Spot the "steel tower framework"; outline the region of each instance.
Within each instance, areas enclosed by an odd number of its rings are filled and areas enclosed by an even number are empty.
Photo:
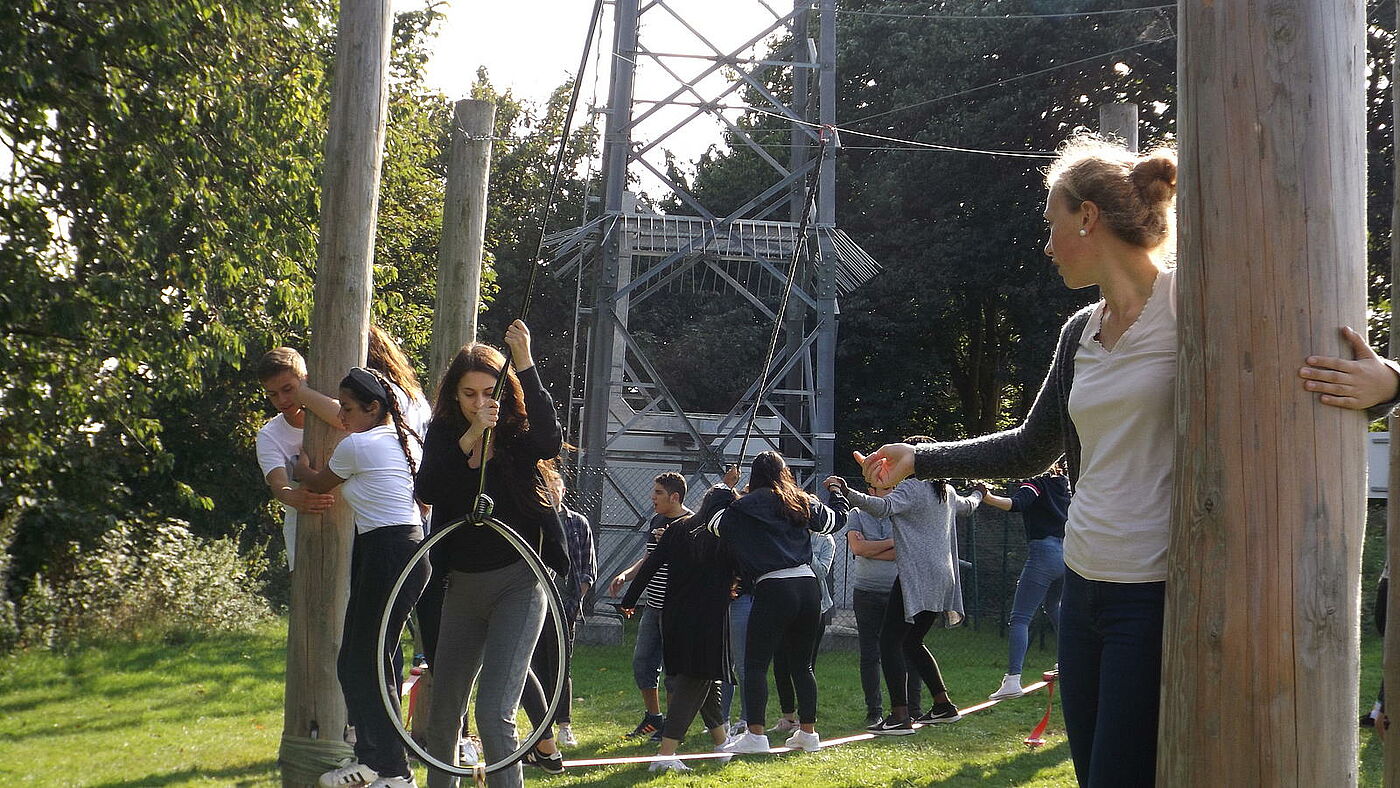
[[[575,490],[595,525],[630,526],[651,513],[644,505],[654,473],[681,469],[698,491],[717,479],[724,465],[737,461],[755,397],[758,416],[746,455],[773,448],[782,452],[802,482],[808,486],[831,471],[834,438],[835,352],[838,322],[837,298],[875,275],[880,267],[835,225],[836,144],[819,145],[819,126],[835,125],[835,0],[800,0],[785,14],[770,8],[772,20],[733,51],[716,47],[677,7],[695,0],[615,0],[611,79],[603,144],[604,196],[598,217],[551,240],[560,273],[580,265],[580,287],[591,278],[591,299],[581,312],[587,335],[582,392],[569,403],[580,416],[580,458]],[[702,281],[717,297],[746,302],[771,325],[798,237],[800,214],[814,173],[818,188],[816,207],[783,324],[783,334],[763,392],[756,379],[727,413],[686,413],[629,327],[629,312],[656,294]],[[717,117],[736,142],[753,151],[771,170],[772,182],[728,215],[717,215],[645,156],[659,149],[688,123]],[[784,162],[723,112],[745,94],[757,110],[785,119],[790,126],[790,153]],[[638,36],[644,16],[657,15],[693,34],[698,52],[655,52]],[[627,188],[629,173],[655,179],[689,215],[640,212]],[[634,88],[638,63],[656,67],[675,80],[675,90],[658,99],[637,99]],[[684,119],[644,141],[637,128],[666,107],[684,107]],[[791,70],[792,99],[779,98],[762,79],[770,68]],[[745,57],[754,46],[786,31],[790,42],[765,58]],[[728,82],[716,95],[703,95],[698,83],[716,73]],[[699,74],[683,78],[677,64],[703,62]]]

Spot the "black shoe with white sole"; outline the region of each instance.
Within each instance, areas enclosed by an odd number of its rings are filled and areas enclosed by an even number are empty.
[[[913,720],[909,717],[897,718],[891,715],[867,727],[868,732],[877,735],[891,736],[910,735],[914,733]]]
[[[914,721],[921,724],[932,724],[949,723],[958,721],[963,717],[953,703],[935,703],[929,711]]]

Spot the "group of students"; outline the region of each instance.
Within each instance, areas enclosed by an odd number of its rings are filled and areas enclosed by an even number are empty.
[[[384,660],[387,692],[397,700],[402,670],[397,638],[416,606],[424,649],[433,677],[427,724],[427,749],[436,759],[456,765],[477,758],[466,743],[465,711],[475,685],[477,732],[488,761],[500,760],[518,747],[515,718],[532,664],[553,673],[552,660],[567,659],[569,654],[536,656],[538,638],[545,621],[545,592],[520,552],[490,527],[461,527],[434,546],[428,561],[417,562],[393,604],[385,653],[376,653],[380,620],[392,587],[423,540],[425,520],[433,532],[470,515],[481,491],[494,501],[494,514],[530,544],[564,585],[566,625],[571,631],[591,577],[592,549],[586,522],[562,507],[562,484],[555,466],[564,441],[555,408],[533,365],[528,327],[516,320],[505,332],[511,363],[495,348],[475,342],[462,347],[444,374],[435,403],[430,408],[402,352],[378,328],[372,329],[367,366],[349,369],[333,397],[305,386],[306,366],[297,351],[279,347],[264,356],[257,374],[278,414],[258,433],[258,458],[273,495],[286,506],[288,562],[295,572],[296,513],[325,511],[339,495],[352,511],[355,531],[348,602],[337,671],[354,735],[354,757],[321,776],[320,785],[404,788],[416,785],[403,744],[381,700],[375,659]],[[343,433],[324,467],[316,468],[299,446],[307,410]],[[560,771],[562,759],[549,734],[526,757]],[[494,787],[524,784],[518,764],[491,775]],[[433,788],[457,786],[457,777],[434,769],[428,780]],[[569,572],[574,560],[588,563],[583,572]],[[494,391],[505,376],[499,400]]]
[[[718,744],[722,732],[717,707],[730,664],[728,614],[734,577],[752,598],[742,658],[742,694],[747,730],[721,744],[728,753],[766,751],[767,670],[777,654],[789,662],[798,722],[789,746],[816,749],[817,686],[810,667],[820,629],[822,592],[812,567],[812,533],[830,533],[843,525],[850,504],[873,513],[922,508],[921,522],[941,524],[985,495],[958,496],[941,478],[1034,478],[1062,456],[1074,494],[1062,542],[1038,545],[1023,576],[1028,596],[1062,557],[1064,568],[1058,631],[1059,680],[1072,759],[1081,786],[1148,785],[1154,783],[1172,478],[1178,345],[1175,273],[1164,252],[1173,230],[1176,162],[1170,149],[1140,154],[1092,137],[1078,136],[1063,146],[1046,175],[1047,254],[1068,288],[1099,287],[1103,298],[1073,315],[1063,326],[1048,374],[1022,424],[1012,429],[965,441],[937,442],[923,436],[854,455],[875,495],[857,494],[832,477],[825,505],[798,488],[781,457],[767,452],[754,460],[745,494],[733,489],[738,478],[708,491],[699,511],[670,523],[635,576],[667,563],[670,576],[658,626],[674,690],[662,742],[671,752],[695,714],[701,714]],[[371,370],[353,370],[340,386],[340,418],[349,433],[324,470],[302,466],[308,482],[296,489],[264,465],[279,500],[310,511],[330,505],[324,494],[337,484],[356,515],[356,561],[350,613],[382,607],[381,582],[422,537],[417,502],[432,505],[431,528],[466,515],[482,483],[496,502],[496,516],[518,530],[558,572],[567,570],[567,549],[556,517],[544,496],[562,440],[556,415],[533,367],[526,328],[517,321],[506,335],[518,377],[498,352],[481,344],[463,347],[444,380],[420,451],[406,418],[409,387]],[[517,553],[487,528],[463,528],[432,555],[432,581],[425,574],[408,592],[442,593],[441,620],[422,624],[438,633],[436,661],[453,671],[436,673],[429,743],[436,757],[455,757],[467,691],[478,682],[478,727],[488,758],[496,759],[515,747],[513,718],[544,613],[543,593]],[[893,709],[880,725],[902,726],[910,711],[907,673],[911,668],[934,693],[933,715],[955,718],[934,661],[920,653],[922,636],[939,619],[952,623],[962,603],[921,561],[956,562],[933,526],[893,534],[898,580],[891,585],[882,626],[884,669]],[[1356,331],[1341,330],[1352,358],[1309,356],[1298,371],[1302,387],[1322,404],[1382,415],[1394,405],[1400,386],[1400,366],[1377,356]],[[360,761],[334,773],[343,785],[412,786],[398,740],[381,734],[382,707],[347,691],[347,704],[362,739],[355,747]],[[364,676],[368,649],[342,654],[340,671],[347,690]],[[520,785],[517,767],[492,774],[492,786]],[[1015,658],[999,692],[1019,690]],[[347,615],[347,650],[364,624]],[[503,373],[508,383],[499,403],[489,395]],[[431,773],[433,788],[454,783],[445,774]],[[668,620],[685,621],[667,643]],[[496,441],[481,444],[487,427],[496,427]],[[909,477],[933,482],[905,488]],[[287,397],[268,388],[275,405]]]

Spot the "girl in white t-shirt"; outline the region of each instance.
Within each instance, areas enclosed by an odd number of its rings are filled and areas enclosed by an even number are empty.
[[[402,628],[430,573],[426,561],[420,562],[396,598],[391,615],[385,651],[376,654],[380,619],[392,586],[423,538],[421,511],[413,495],[414,480],[422,454],[421,443],[407,425],[397,387],[375,370],[356,367],[341,381],[339,389],[339,421],[348,434],[334,449],[326,468],[315,471],[302,459],[300,467],[307,488],[320,493],[340,486],[340,495],[353,510],[355,531],[350,590],[337,669],[349,716],[356,726],[355,758],[321,777],[321,785],[368,785],[372,788],[407,788],[416,785],[406,759],[405,750],[383,705],[377,685],[375,658],[384,661],[387,688],[397,700],[400,678],[391,667]]]

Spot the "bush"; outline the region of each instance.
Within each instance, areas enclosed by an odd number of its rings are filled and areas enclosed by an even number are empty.
[[[258,579],[266,570],[264,558],[239,554],[236,535],[211,541],[194,536],[185,522],[170,520],[139,528],[126,523],[105,533],[97,550],[80,551],[76,545],[70,546],[62,577],[37,575],[20,602],[18,614],[21,641],[27,645],[49,647],[88,640],[245,630],[271,616],[267,603],[258,592]]]

